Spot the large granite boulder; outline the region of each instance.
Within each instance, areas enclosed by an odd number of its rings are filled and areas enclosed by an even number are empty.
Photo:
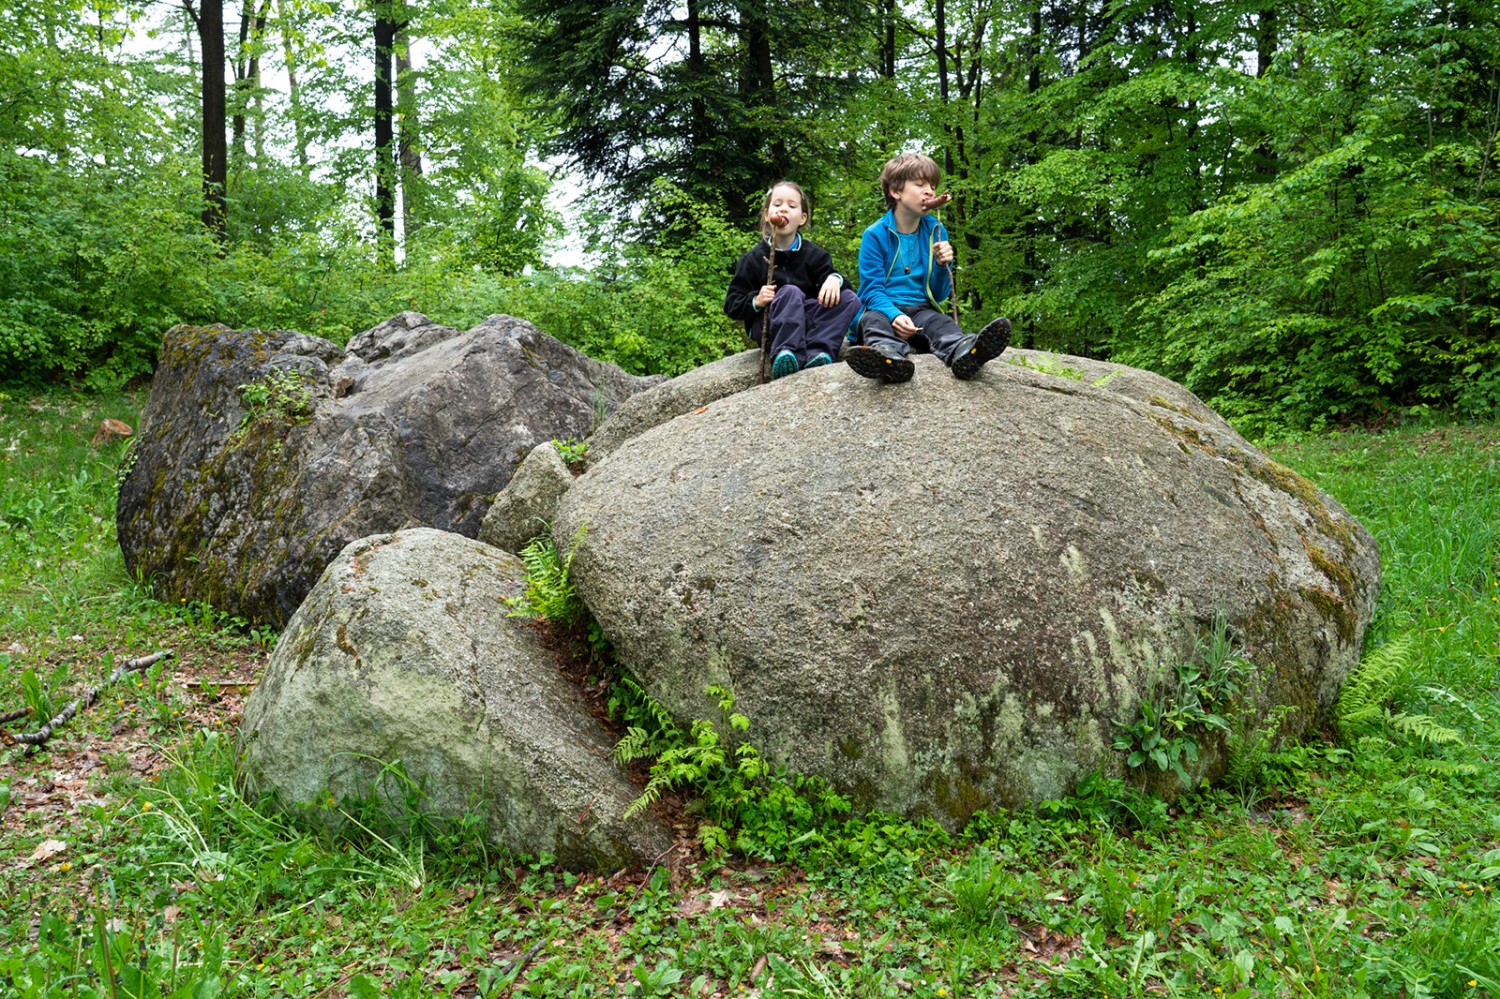
[[[1094,769],[1123,773],[1124,755],[1111,749],[1115,721],[1135,718],[1141,698],[1188,658],[1215,618],[1223,618],[1258,670],[1248,689],[1261,706],[1292,705],[1283,730],[1292,735],[1321,724],[1359,650],[1379,592],[1376,544],[1358,522],[1302,477],[1269,460],[1182,387],[1144,371],[1071,357],[1012,350],[970,382],[957,381],[931,356],[917,357],[914,381],[896,387],[868,381],[839,364],[724,396],[621,439],[562,495],[552,531],[560,545],[587,524],[572,579],[627,668],[680,719],[712,716],[705,687],[730,686],[764,755],[798,772],[822,775],[863,805],[961,823],[977,809],[1057,797]],[[1223,766],[1222,753],[1207,752],[1194,777]]]
[[[417,529],[360,539],[342,550],[293,617],[268,662],[265,677],[245,704],[242,737],[251,779],[259,788],[275,790],[286,804],[316,805],[332,798],[387,799],[391,821],[401,822],[408,784],[383,778],[393,766],[422,791],[420,809],[441,816],[481,815],[492,843],[515,853],[550,853],[571,868],[607,869],[648,864],[672,843],[668,832],[647,809],[626,821],[622,813],[639,792],[610,760],[610,742],[529,622],[508,617],[504,600],[523,591],[524,567],[513,555],[452,533]]]
[[[180,326],[168,331],[118,505],[118,534],[128,570],[148,579],[162,599],[202,600],[251,620],[284,624],[334,555],[356,538],[417,524],[474,536],[493,496],[508,483],[513,470],[537,444],[555,438],[582,437],[630,395],[661,380],[637,378],[585,356],[519,319],[495,315],[463,334],[417,314],[405,313],[351,340],[347,352],[325,340],[292,332]]]

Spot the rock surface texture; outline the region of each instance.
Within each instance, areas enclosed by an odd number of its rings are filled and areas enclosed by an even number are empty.
[[[652,427],[732,394],[754,387],[760,383],[760,351],[753,348],[685,373],[655,386],[632,397],[589,436],[590,455],[596,459],[614,449],[626,440]]]
[[[719,398],[619,440],[561,498],[552,536],[561,545],[586,523],[572,578],[627,668],[678,718],[712,717],[706,685],[729,685],[762,753],[798,772],[822,775],[863,805],[961,824],[977,809],[1057,797],[1095,768],[1120,774],[1124,755],[1109,749],[1116,729],[1222,614],[1256,667],[1260,703],[1293,705],[1283,730],[1306,731],[1321,723],[1358,654],[1378,594],[1379,558],[1373,539],[1332,499],[1256,450],[1184,388],[1147,372],[1077,358],[1012,350],[970,382],[958,382],[931,356],[918,356],[914,381],[895,387],[865,380],[838,364]],[[1201,759],[1199,774],[1223,765],[1222,753]]]
[[[511,316],[492,316],[464,334],[414,313],[405,313],[351,340],[347,353],[326,340],[285,331],[232,330],[222,327],[175,327],[166,334],[131,466],[121,487],[117,518],[120,543],[128,570],[150,579],[161,598],[202,600],[251,620],[284,624],[333,556],[354,539],[411,526],[430,526],[474,537],[492,496],[504,487],[521,460],[541,441],[584,435],[606,412],[659,379],[637,378],[593,360]]]
[[[537,445],[524,459],[507,485],[496,497],[482,523],[478,536],[478,540],[517,554],[533,539],[549,532],[558,502],[575,478],[552,441]]]
[[[621,815],[639,792],[610,761],[611,743],[528,622],[508,617],[504,599],[522,592],[524,568],[516,557],[449,532],[416,529],[358,540],[339,553],[287,626],[267,666],[266,675],[245,705],[242,737],[252,779],[288,803],[312,804],[332,797],[394,801],[393,819],[399,822],[406,786],[381,774],[384,766],[399,761],[401,773],[424,790],[420,808],[442,816],[483,815],[491,842],[515,853],[552,852],[567,867],[599,870],[648,864],[672,843],[670,834],[647,810],[627,821]]]

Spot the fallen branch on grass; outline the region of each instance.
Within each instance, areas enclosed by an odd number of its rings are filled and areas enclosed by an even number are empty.
[[[81,710],[85,710],[96,702],[101,692],[128,673],[139,672],[156,663],[174,655],[173,650],[164,650],[142,657],[129,660],[117,666],[103,683],[90,689],[70,703],[66,708],[35,732],[14,735],[0,733],[6,743],[26,745],[28,755],[47,742],[57,728],[67,723]]]

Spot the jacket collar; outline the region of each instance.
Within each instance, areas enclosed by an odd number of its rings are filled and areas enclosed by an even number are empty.
[[[916,234],[922,234],[930,232],[937,224],[937,219],[930,215],[925,215],[919,218],[919,224]],[[883,219],[884,226],[894,236],[898,237],[902,234],[897,230],[896,225],[894,209],[889,209]]]

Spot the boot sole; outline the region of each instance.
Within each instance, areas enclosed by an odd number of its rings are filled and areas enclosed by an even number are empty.
[[[1008,347],[1011,333],[1011,325],[1008,319],[998,318],[988,324],[981,330],[969,352],[954,361],[951,366],[954,377],[963,380],[971,379],[977,374],[984,364],[998,356]]]
[[[846,357],[846,361],[851,369],[861,376],[890,383],[900,383],[910,380],[914,372],[914,364],[907,358],[891,358],[870,347],[856,347],[849,350]]]

